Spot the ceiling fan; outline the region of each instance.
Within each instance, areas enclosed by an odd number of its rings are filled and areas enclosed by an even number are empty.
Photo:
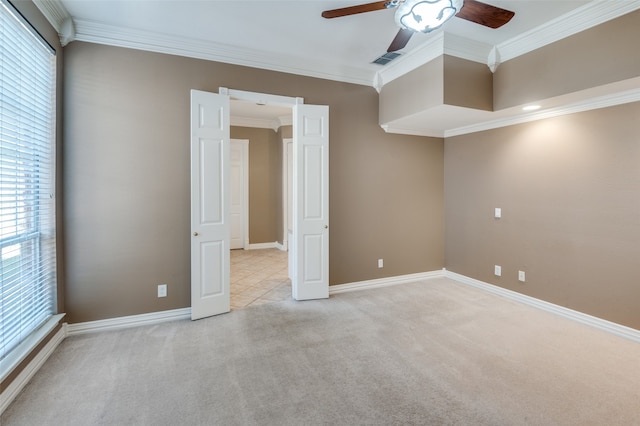
[[[396,9],[395,18],[396,22],[401,28],[386,52],[393,52],[404,48],[414,33],[418,31],[427,33],[439,28],[449,19],[455,16],[491,28],[498,28],[510,21],[515,14],[514,12],[474,0],[385,0],[330,10],[322,12],[322,17],[329,19],[373,11],[388,9]]]

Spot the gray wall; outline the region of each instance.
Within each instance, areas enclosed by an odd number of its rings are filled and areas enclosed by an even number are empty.
[[[66,310],[71,323],[186,307],[190,306],[189,238],[189,90],[194,89],[216,92],[221,87],[305,98],[305,103],[330,105],[330,284],[337,284],[433,270],[443,268],[443,140],[387,134],[378,126],[378,96],[374,88],[162,54],[76,42],[65,48],[64,171],[66,246]],[[168,283],[168,298],[156,298],[156,285]],[[385,258],[385,269],[377,269],[377,258]]]

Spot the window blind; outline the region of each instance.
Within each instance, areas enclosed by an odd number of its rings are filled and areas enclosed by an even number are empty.
[[[56,290],[55,192],[55,53],[6,0],[0,0],[0,247],[1,251],[0,272],[0,361],[4,359],[13,349],[55,313]]]

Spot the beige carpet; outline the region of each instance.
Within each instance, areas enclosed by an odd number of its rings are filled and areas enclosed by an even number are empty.
[[[640,345],[535,309],[444,279],[432,279],[417,283],[336,295],[325,301],[296,302],[288,301],[258,306],[195,322],[182,321],[126,330],[67,338],[0,419],[1,426],[34,425],[640,425]]]

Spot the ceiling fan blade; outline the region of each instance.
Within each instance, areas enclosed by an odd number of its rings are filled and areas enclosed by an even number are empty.
[[[410,29],[403,28],[399,30],[399,31],[390,45],[387,52],[393,52],[401,49],[405,47],[415,31]]]
[[[514,12],[494,6],[474,0],[465,0],[462,9],[455,16],[493,29],[498,28],[510,21],[515,14]]]
[[[340,17],[373,11],[382,10],[389,8],[388,4],[391,3],[387,0],[364,4],[342,8],[324,11],[322,13],[322,17],[329,19],[332,18]]]

